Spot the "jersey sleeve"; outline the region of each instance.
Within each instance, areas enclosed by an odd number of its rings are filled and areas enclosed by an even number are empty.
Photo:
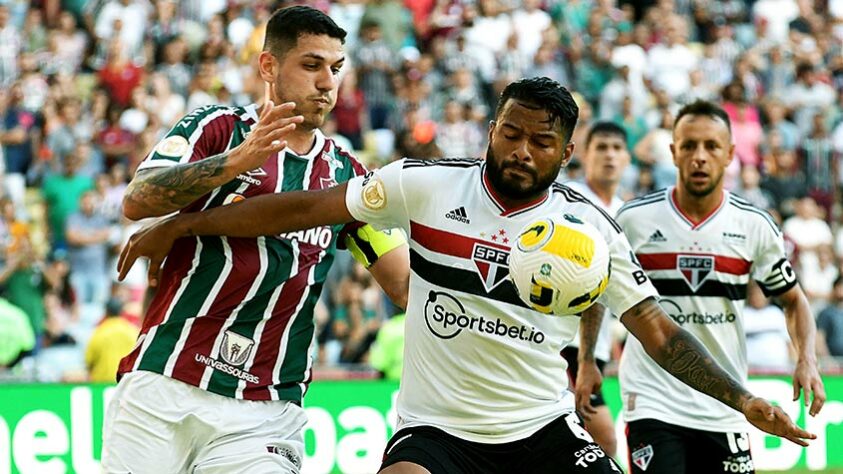
[[[758,229],[754,234],[756,241],[755,254],[753,259],[752,278],[756,280],[766,296],[775,296],[786,292],[797,284],[796,274],[786,254],[783,236],[771,220],[759,223]]]
[[[349,180],[346,192],[346,205],[351,215],[358,221],[367,223],[376,229],[402,228],[407,232],[409,225],[409,220],[407,208],[408,200],[403,186],[404,160],[399,160],[380,168]]]
[[[145,169],[173,166],[179,164],[194,162],[223,152],[227,147],[233,129],[232,125],[236,117],[231,109],[215,106],[207,106],[195,110],[181,119],[151,151],[138,167],[138,171]]]
[[[628,310],[638,303],[649,297],[658,298],[659,294],[636,260],[626,237],[622,232],[610,233],[607,240],[611,257],[611,272],[609,282],[605,291],[598,301],[609,309],[615,315],[619,317]]]

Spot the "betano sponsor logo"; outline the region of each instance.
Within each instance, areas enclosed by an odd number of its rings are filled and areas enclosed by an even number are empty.
[[[524,325],[514,325],[506,323],[499,318],[489,319],[485,317],[466,314],[465,308],[458,299],[447,293],[436,291],[430,291],[425,307],[425,321],[430,331],[436,336],[442,339],[450,339],[455,337],[465,330],[539,344],[543,343],[546,337],[544,333],[534,327],[528,327]]]
[[[329,248],[333,239],[333,232],[331,228],[327,226],[320,227],[297,231],[279,234],[277,237],[281,239],[295,240],[301,243],[305,243],[326,249]]]
[[[724,312],[717,313],[699,312],[695,311],[685,312],[678,304],[671,300],[663,298],[659,302],[665,310],[676,323],[681,325],[686,324],[699,324],[703,325],[722,324],[730,324],[735,322],[737,318],[736,314],[731,312],[726,313]]]

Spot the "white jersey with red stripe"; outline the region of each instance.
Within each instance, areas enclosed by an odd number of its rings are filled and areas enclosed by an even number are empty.
[[[608,213],[612,217],[616,216],[619,209],[623,206],[624,202],[619,196],[614,195],[610,203],[606,204],[585,182],[577,181],[571,181],[563,184],[578,192]],[[605,362],[609,361],[611,357],[611,343],[612,313],[607,310],[604,315],[597,339],[594,346],[594,356],[598,359]],[[569,345],[573,347],[579,347],[579,331]]]
[[[349,182],[346,197],[347,208],[356,219],[380,228],[402,227],[409,236],[411,276],[407,312],[404,366],[397,403],[398,427],[433,426],[462,439],[486,443],[502,443],[526,438],[554,419],[574,409],[573,395],[567,389],[566,364],[559,351],[573,338],[580,320],[575,317],[553,317],[531,310],[519,299],[508,277],[509,249],[521,228],[534,219],[569,213],[595,225],[608,241],[613,261],[611,279],[601,301],[619,314],[657,292],[631,258],[631,250],[619,227],[606,213],[566,186],[556,184],[540,199],[517,208],[507,210],[486,182],[483,160],[446,160],[424,161],[404,159]]]
[[[736,379],[745,383],[747,376],[746,347],[742,313],[750,278],[756,280],[767,295],[781,294],[796,285],[796,277],[786,257],[782,234],[770,215],[727,191],[717,208],[700,222],[695,223],[684,214],[676,203],[673,187],[628,202],[620,211],[617,217],[640,263],[661,295],[661,307],[679,324],[702,342],[720,366]],[[668,423],[707,431],[724,432],[746,431],[748,425],[741,414],[716,400],[689,387],[670,375],[651,359],[637,340],[629,338],[621,359],[620,374],[625,420],[630,421],[652,418]]]

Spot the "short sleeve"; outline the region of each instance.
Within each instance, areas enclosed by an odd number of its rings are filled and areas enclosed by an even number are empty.
[[[230,140],[233,129],[233,124],[237,117],[233,109],[217,106],[206,106],[195,110],[180,120],[150,152],[138,167],[138,171],[146,169],[172,166],[197,161],[224,152]]]
[[[613,314],[620,316],[638,303],[650,297],[658,298],[658,293],[651,281],[640,267],[636,260],[626,237],[623,233],[617,232],[608,241],[611,258],[611,272],[609,282],[605,292],[598,301],[609,309]]]
[[[756,245],[752,271],[752,276],[758,283],[764,294],[769,297],[782,294],[797,284],[797,278],[794,270],[786,255],[783,237],[781,233],[772,221],[765,220],[760,227],[760,231],[756,232]]]
[[[353,178],[348,183],[346,194],[346,205],[351,215],[358,221],[370,224],[376,229],[402,228],[406,231],[409,226],[409,220],[404,192],[402,184],[404,160],[399,160],[377,170],[371,171],[364,175]]]

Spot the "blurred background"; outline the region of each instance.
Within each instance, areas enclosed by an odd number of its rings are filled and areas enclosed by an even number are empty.
[[[504,84],[524,76],[549,76],[574,91],[581,111],[573,142],[583,144],[591,122],[612,119],[627,130],[633,161],[621,185],[627,199],[673,184],[675,176],[668,145],[674,115],[682,104],[700,98],[719,101],[731,117],[737,156],[727,173],[727,188],[770,212],[783,227],[791,258],[818,320],[818,348],[823,374],[839,374],[843,365],[843,210],[841,198],[843,147],[843,0],[568,0],[350,0],[299,2],[258,0],[0,0],[0,383],[113,382],[116,361],[133,347],[144,308],[145,268],[137,264],[125,282],[116,282],[115,258],[126,238],[145,223],[128,221],[121,216],[122,193],[140,161],[176,121],[194,108],[210,104],[244,105],[262,100],[264,86],[255,72],[266,20],[276,8],[303,2],[325,11],[348,32],[346,61],[336,108],[323,130],[374,168],[404,156],[420,158],[483,156],[488,123]],[[364,269],[340,251],[316,313],[319,331],[314,379],[397,379],[400,373],[403,317]],[[750,366],[755,374],[789,374],[793,363],[783,312],[755,288],[750,290],[745,316]],[[581,170],[576,158],[558,180],[578,179]],[[622,350],[625,333],[615,330],[615,361]]]

